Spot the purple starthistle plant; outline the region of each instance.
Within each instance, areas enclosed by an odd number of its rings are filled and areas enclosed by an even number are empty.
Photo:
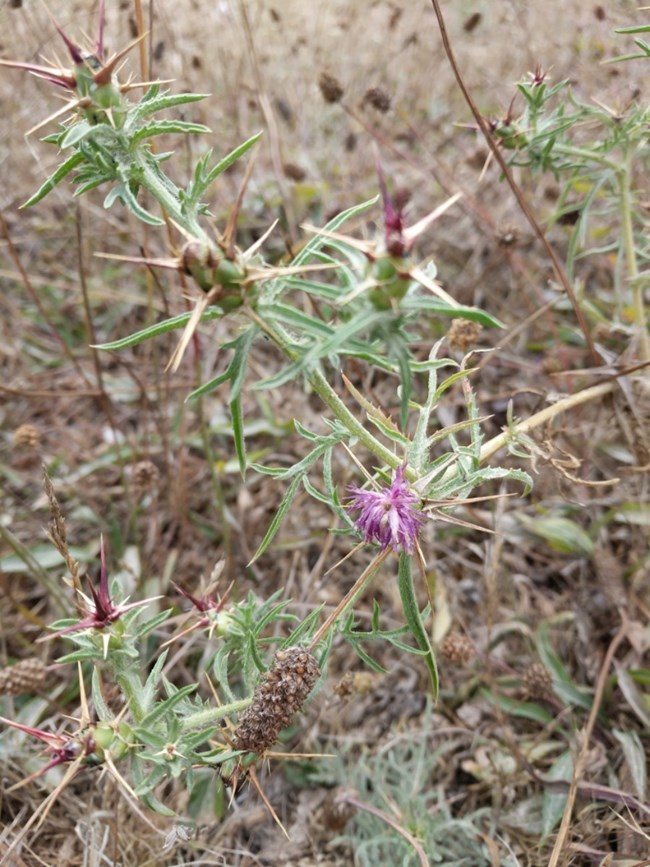
[[[346,507],[350,512],[359,512],[354,521],[357,528],[362,534],[366,542],[379,544],[383,550],[389,547],[398,552],[413,553],[424,518],[416,506],[420,498],[410,489],[405,477],[405,465],[396,469],[391,484],[378,491],[352,487]]]

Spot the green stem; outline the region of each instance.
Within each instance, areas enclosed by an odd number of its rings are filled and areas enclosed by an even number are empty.
[[[553,146],[554,151],[566,156],[572,156],[585,162],[595,163],[609,169],[618,174],[621,169],[619,164],[603,156],[601,156],[596,152],[586,149],[555,142]]]
[[[375,574],[379,567],[393,550],[390,547],[378,554],[373,561],[369,564],[361,575],[350,589],[337,605],[314,635],[311,640],[308,650],[312,653],[317,645],[326,635],[329,630],[342,615],[354,602],[359,595]]]
[[[642,361],[646,362],[650,361],[650,338],[646,324],[646,315],[644,301],[644,282],[640,279],[634,238],[632,194],[630,188],[630,176],[629,155],[618,172],[622,243],[627,267],[627,278],[632,287],[634,319],[640,343],[639,347]]]
[[[339,397],[320,371],[315,369],[305,371],[305,376],[310,385],[334,415],[344,426],[352,436],[357,438],[366,448],[383,462],[394,469],[402,465],[403,460],[369,433],[350,411]],[[276,323],[273,327],[255,311],[249,308],[245,311],[247,316],[261,328],[290,361],[297,362],[301,356],[293,347],[288,333]]]
[[[216,249],[214,242],[199,224],[194,215],[189,215],[183,211],[178,197],[170,190],[165,182],[166,178],[156,167],[146,153],[138,153],[136,159],[137,165],[140,171],[139,180],[141,184],[156,200],[161,206],[169,217],[190,236],[208,245],[212,249]]]
[[[204,709],[188,716],[181,720],[181,727],[183,731],[204,728],[222,720],[226,717],[231,715],[235,715],[239,713],[251,704],[253,698],[248,698],[232,702],[229,704],[218,707]]]

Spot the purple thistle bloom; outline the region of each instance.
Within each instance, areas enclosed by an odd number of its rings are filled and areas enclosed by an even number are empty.
[[[396,470],[390,486],[379,491],[366,490],[356,487],[350,489],[350,497],[346,507],[350,511],[359,511],[358,516],[354,519],[357,528],[363,535],[366,541],[378,543],[384,549],[390,547],[394,550],[412,554],[415,547],[419,531],[424,519],[421,513],[416,507],[419,497],[411,491],[405,478],[405,465]]]

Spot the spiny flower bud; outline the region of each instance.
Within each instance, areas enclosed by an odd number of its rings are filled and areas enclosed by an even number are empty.
[[[320,669],[315,659],[305,648],[291,647],[275,654],[273,664],[255,690],[252,703],[243,714],[236,729],[233,742],[235,749],[261,754],[270,748],[277,740],[281,731],[289,725],[309,695],[320,675]]]

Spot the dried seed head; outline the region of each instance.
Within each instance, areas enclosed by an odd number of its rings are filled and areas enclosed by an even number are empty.
[[[322,72],[319,77],[319,87],[322,95],[326,102],[333,104],[340,101],[344,93],[344,89],[338,80],[333,76],[326,72]]]
[[[40,434],[37,428],[32,424],[27,423],[19,426],[13,433],[12,440],[15,447],[35,450],[40,444]]]
[[[298,713],[320,675],[320,670],[315,659],[305,648],[292,647],[277,652],[271,667],[255,690],[252,703],[243,714],[235,731],[233,743],[236,749],[261,754],[270,748],[277,740],[281,731],[291,723],[294,716]]]
[[[535,662],[528,667],[523,677],[523,684],[528,695],[534,699],[549,699],[553,694],[553,683],[551,674],[545,666],[539,662]]]
[[[468,663],[475,656],[475,650],[470,640],[463,634],[456,632],[447,636],[442,643],[441,648],[442,656],[453,665],[462,666]]]
[[[133,485],[139,495],[150,491],[156,488],[159,480],[159,472],[155,464],[148,460],[143,460],[134,465],[132,472]]]
[[[13,665],[0,669],[0,695],[15,695],[32,693],[42,686],[45,680],[47,668],[41,660],[34,658],[28,658],[20,661]]]
[[[363,101],[364,105],[368,104],[379,112],[384,114],[389,111],[391,104],[391,100],[389,95],[386,90],[380,87],[371,87],[366,90]]]
[[[354,695],[367,695],[372,689],[375,682],[375,678],[370,672],[347,672],[339,682],[333,687],[333,691],[338,695],[340,699],[346,699]]]
[[[295,163],[289,162],[284,162],[282,168],[285,177],[296,182],[302,182],[306,177],[306,172],[302,167]]]
[[[465,353],[475,345],[482,331],[482,326],[478,323],[470,320],[460,319],[454,319],[447,333],[447,339],[449,347],[453,350]]]

